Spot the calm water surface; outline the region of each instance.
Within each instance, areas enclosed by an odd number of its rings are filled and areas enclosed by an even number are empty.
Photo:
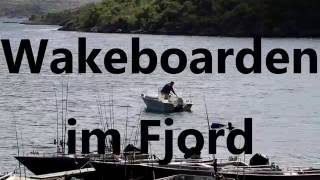
[[[114,103],[115,127],[125,136],[127,109],[128,105],[128,123],[127,130],[128,138],[134,139],[134,132],[140,112],[145,107],[139,95],[145,93],[156,94],[158,88],[170,81],[176,81],[175,87],[178,94],[187,97],[191,96],[194,103],[193,113],[178,113],[167,115],[153,114],[142,111],[141,119],[156,119],[163,120],[167,117],[174,118],[174,125],[169,129],[174,129],[174,145],[176,158],[182,156],[176,144],[176,138],[181,131],[192,128],[200,130],[206,139],[205,148],[202,154],[207,157],[207,125],[204,102],[204,96],[208,106],[210,122],[226,123],[230,121],[237,127],[243,128],[243,118],[248,117],[253,117],[253,151],[263,153],[282,166],[316,166],[320,161],[320,148],[319,144],[320,130],[320,110],[319,75],[301,74],[295,76],[292,72],[292,61],[289,65],[288,74],[282,75],[274,75],[270,73],[263,66],[263,73],[255,75],[242,75],[235,68],[234,57],[227,61],[227,74],[217,74],[217,64],[216,60],[218,48],[234,48],[236,53],[240,48],[252,48],[252,38],[239,38],[167,36],[115,34],[103,34],[56,31],[57,27],[51,26],[33,26],[13,24],[0,24],[0,39],[10,39],[15,54],[21,39],[31,39],[35,50],[38,46],[39,40],[45,38],[49,38],[49,43],[41,74],[31,75],[24,61],[20,74],[9,74],[1,46],[0,53],[0,82],[1,86],[0,103],[0,158],[1,162],[0,171],[11,171],[18,165],[13,157],[18,153],[16,143],[16,129],[19,139],[19,149],[21,154],[27,154],[34,150],[43,153],[57,151],[53,142],[56,135],[56,121],[57,117],[56,104],[57,98],[61,109],[62,84],[69,82],[68,107],[67,117],[77,118],[78,146],[81,146],[80,139],[81,129],[90,129],[101,128],[99,108],[98,102],[108,105],[109,97],[113,95]],[[141,48],[146,47],[154,49],[159,55],[167,48],[179,48],[184,50],[191,60],[191,50],[199,47],[210,49],[214,58],[213,68],[215,73],[207,75],[194,75],[188,70],[178,75],[166,75],[159,67],[152,75],[132,75],[130,71],[130,61],[127,66],[127,73],[123,75],[112,75],[103,68],[103,60],[105,52],[113,47],[121,48],[127,51],[129,60],[131,56],[131,40],[133,36],[140,37]],[[96,61],[104,72],[98,75],[90,73],[80,75],[76,73],[67,76],[53,74],[50,70],[50,64],[52,60],[52,50],[58,48],[66,48],[73,51],[75,73],[77,69],[77,45],[78,37],[87,37],[88,53],[91,47],[104,49]],[[320,51],[320,41],[316,39],[263,39],[262,43],[264,56],[268,50],[278,47],[286,49],[291,55],[294,48],[313,48]],[[151,152],[162,157],[164,152],[164,133],[166,128],[163,122],[160,128],[152,128],[151,133],[157,133],[161,135],[161,142],[151,143]],[[230,156],[226,147],[225,138],[221,138],[218,143],[218,153],[217,157],[222,158]],[[109,118],[109,107],[103,105],[102,112]],[[59,109],[59,120],[62,115]],[[189,139],[190,144],[195,140]],[[242,139],[238,139],[239,145]]]

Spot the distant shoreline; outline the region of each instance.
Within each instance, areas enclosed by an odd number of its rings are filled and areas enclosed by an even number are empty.
[[[238,35],[227,33],[228,34],[218,33],[194,32],[190,32],[176,31],[177,32],[171,31],[154,31],[136,30],[124,31],[120,29],[114,30],[107,29],[104,31],[97,31],[89,29],[90,30],[77,29],[69,28],[64,25],[61,25],[47,22],[37,21],[33,21],[29,20],[26,18],[9,18],[5,17],[3,21],[1,21],[2,23],[7,24],[13,24],[34,25],[50,25],[59,26],[61,27],[57,30],[60,31],[66,31],[94,33],[99,33],[104,34],[108,33],[127,34],[137,34],[158,35],[164,35],[185,36],[192,36],[223,37],[245,38],[251,38],[255,36],[261,36],[259,35]],[[315,35],[305,36],[303,35],[299,36],[277,35],[276,34],[270,35],[263,35],[260,37],[267,38],[316,38],[320,38],[320,32],[319,35]]]
[[[112,31],[102,32],[89,30],[73,29],[69,29],[65,28],[65,26],[57,24],[48,23],[35,21],[31,21],[27,20],[29,21],[19,22],[2,22],[5,23],[14,23],[26,25],[52,25],[59,26],[61,27],[57,30],[60,31],[80,32],[93,33],[97,33],[106,34],[110,33],[123,34],[135,34],[140,35],[138,34],[145,35],[166,35],[171,36],[169,35],[176,36],[189,36],[218,37],[222,37],[243,38],[251,38],[257,36],[261,36],[259,35],[239,35],[225,34],[221,34],[215,33],[217,34],[211,33],[189,33],[164,31],[162,32],[155,32],[138,30],[124,31],[118,30],[120,31]],[[320,38],[320,33],[319,35],[311,36],[286,36],[276,35],[270,36],[263,35],[260,37],[265,38],[313,38],[311,39],[316,38],[316,39]]]

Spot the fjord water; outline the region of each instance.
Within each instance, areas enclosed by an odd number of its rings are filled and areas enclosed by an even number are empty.
[[[38,49],[39,39],[50,39],[41,74],[30,74],[24,59],[20,74],[9,74],[1,45],[0,54],[0,82],[1,86],[0,101],[0,171],[11,171],[18,165],[13,157],[18,153],[16,143],[16,130],[19,141],[19,154],[27,154],[33,151],[52,153],[56,151],[56,147],[53,143],[56,136],[56,121],[57,117],[56,100],[59,104],[59,122],[61,118],[62,83],[69,84],[68,104],[67,117],[77,118],[77,146],[79,151],[81,146],[81,130],[101,128],[99,108],[97,101],[108,104],[109,98],[113,94],[114,104],[115,126],[120,132],[123,140],[125,135],[127,110],[128,105],[128,117],[127,136],[132,141],[136,135],[132,131],[137,124],[140,112],[145,106],[140,97],[141,93],[157,94],[158,88],[170,81],[176,81],[175,87],[178,95],[192,98],[194,104],[192,113],[157,114],[142,112],[141,119],[163,120],[168,117],[174,118],[174,125],[169,128],[164,125],[163,121],[161,127],[151,129],[150,133],[157,133],[161,135],[161,142],[151,142],[151,152],[163,158],[164,148],[164,133],[166,129],[174,129],[174,154],[176,158],[184,156],[179,152],[176,139],[180,132],[186,129],[196,129],[201,131],[205,138],[205,148],[202,152],[202,156],[207,156],[208,142],[208,130],[205,111],[204,96],[208,107],[210,122],[223,123],[232,122],[235,127],[243,128],[243,118],[248,117],[253,117],[253,152],[263,153],[282,166],[288,167],[295,166],[316,166],[320,159],[320,148],[319,144],[320,130],[319,118],[320,114],[319,74],[292,74],[292,60],[288,67],[288,73],[283,75],[275,75],[268,72],[263,63],[263,74],[242,75],[235,68],[234,57],[227,60],[227,74],[217,74],[217,48],[234,48],[236,52],[243,48],[252,48],[252,39],[248,38],[203,37],[191,36],[140,35],[124,34],[104,34],[56,31],[58,27],[52,26],[36,26],[0,23],[0,35],[1,39],[10,39],[13,51],[16,54],[20,39],[28,39],[32,41],[34,50]],[[179,75],[169,75],[163,72],[159,66],[154,74],[146,75],[132,75],[130,70],[131,44],[131,37],[140,37],[140,48],[153,48],[159,56],[166,48],[179,48],[187,52],[188,58],[192,59],[191,50],[197,48],[205,48],[210,49],[213,55],[213,65],[214,73],[205,75],[196,75],[191,73],[189,69]],[[77,72],[77,53],[78,37],[86,37],[88,52],[93,48],[100,48],[104,51],[99,55],[96,61],[104,72],[100,74],[89,73],[80,75]],[[316,39],[292,39],[262,39],[263,57],[271,48],[283,48],[287,50],[292,58],[293,48],[313,48],[320,51],[320,41]],[[103,64],[104,53],[111,48],[120,48],[126,50],[129,60],[126,73],[122,75],[114,75],[105,71]],[[57,48],[66,48],[73,51],[75,73],[68,75],[55,75],[50,70],[50,64],[53,59],[52,50]],[[218,158],[225,158],[230,155],[227,150],[225,138],[220,138],[218,144]],[[102,109],[103,115],[109,118],[109,106]],[[93,137],[91,150],[96,150]],[[190,138],[187,143],[191,146],[194,140]],[[304,66],[305,70],[309,64],[305,62]],[[238,139],[237,143],[241,144],[242,139]],[[246,159],[250,158],[249,154]]]

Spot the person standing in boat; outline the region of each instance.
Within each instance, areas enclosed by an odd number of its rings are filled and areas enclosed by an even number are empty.
[[[161,95],[165,98],[163,99],[167,99],[169,98],[169,94],[172,92],[173,93],[177,96],[177,95],[174,90],[173,88],[174,82],[171,82],[167,84],[162,88],[161,93]]]

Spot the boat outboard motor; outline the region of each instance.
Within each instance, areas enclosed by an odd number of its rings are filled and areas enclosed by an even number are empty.
[[[266,156],[259,153],[258,153],[253,156],[252,157],[250,160],[250,164],[251,166],[260,165],[269,165],[269,158]]]
[[[184,103],[182,98],[180,96],[177,100],[177,106],[183,106]]]

